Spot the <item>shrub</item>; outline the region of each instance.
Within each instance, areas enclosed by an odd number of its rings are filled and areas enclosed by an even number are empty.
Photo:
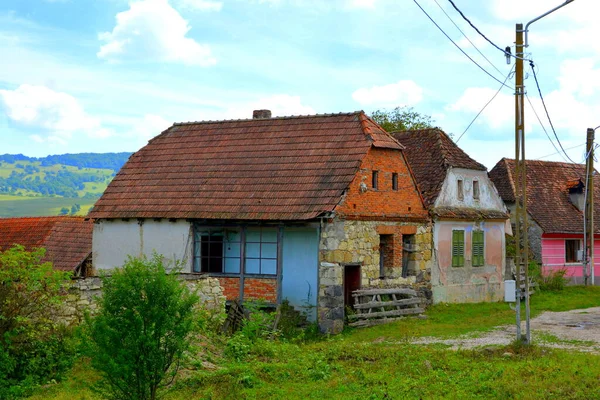
[[[89,343],[87,350],[93,368],[100,372],[101,378],[95,388],[106,398],[117,399],[155,399],[159,390],[170,383],[176,374],[183,355],[189,347],[188,337],[194,324],[193,309],[198,300],[197,296],[191,293],[185,284],[178,280],[176,273],[168,273],[161,257],[155,254],[150,260],[144,258],[129,258],[123,267],[114,271],[112,276],[104,278],[103,296],[99,302],[98,312],[95,318],[86,318],[86,332]]]
[[[75,352],[71,332],[56,321],[56,315],[60,307],[63,294],[63,285],[71,273],[53,270],[51,263],[41,263],[46,250],[42,249],[27,251],[21,246],[16,245],[10,249],[0,253],[0,398],[13,398],[25,395],[34,387],[53,379],[59,379],[64,372],[70,368]]]

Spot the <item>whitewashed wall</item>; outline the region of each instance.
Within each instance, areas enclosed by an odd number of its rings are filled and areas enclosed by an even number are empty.
[[[167,220],[144,220],[140,221],[133,219],[127,221],[119,220],[102,220],[94,224],[92,244],[92,258],[94,269],[103,270],[122,266],[126,260],[128,255],[137,256],[145,255],[151,257],[154,251],[162,255],[169,260],[184,260],[183,270],[187,273],[191,271],[193,239],[191,232],[191,224],[184,220],[178,220],[174,222]]]
[[[491,209],[505,211],[506,208],[495,187],[489,178],[486,171],[481,171],[458,168],[450,168],[448,172],[439,196],[435,202],[434,207],[467,207],[481,209]],[[479,181],[480,193],[479,201],[473,198],[473,180]],[[458,198],[457,180],[463,180],[463,199],[461,202]]]

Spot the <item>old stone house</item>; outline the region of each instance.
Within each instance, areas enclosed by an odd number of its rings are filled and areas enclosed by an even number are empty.
[[[584,246],[583,239],[584,225],[583,221],[586,174],[586,166],[582,164],[534,160],[526,160],[527,176],[527,204],[529,232],[528,234],[529,244],[534,260],[542,264],[545,270],[565,269],[572,282],[582,284],[584,279],[582,252]],[[514,181],[515,163],[513,159],[502,158],[489,173],[511,214],[514,220],[515,200]],[[599,229],[596,219],[594,253],[600,256]],[[600,183],[596,179],[594,187],[594,199],[600,198]],[[594,264],[595,275],[600,274],[600,257],[595,257]],[[600,203],[595,200],[594,209],[595,214],[600,213]]]
[[[291,304],[317,319],[323,331],[338,332],[343,328],[345,307],[352,304],[351,292],[357,288],[400,285],[427,285],[431,231],[428,214],[406,161],[402,145],[362,112],[271,118],[269,110],[257,110],[253,119],[176,123],[130,157],[89,214],[94,221],[93,242],[93,266],[100,271],[121,266],[128,255],[150,254],[155,251],[171,259],[184,260],[183,269],[187,274],[208,275],[217,278],[228,300],[261,298],[275,304],[287,298]]]
[[[53,217],[34,217],[0,218],[0,251],[4,251],[16,244],[22,245],[28,250],[41,247],[46,249],[46,255],[42,261],[52,262],[55,269],[70,271],[76,276],[86,276],[91,263],[92,235],[93,224],[81,217],[55,216]]]
[[[508,219],[507,211],[494,185],[488,176],[486,167],[473,159],[458,147],[446,133],[439,129],[394,132],[394,137],[407,148],[405,152],[433,221],[433,261],[431,271],[431,280],[434,302],[467,302],[496,301],[502,299],[505,262],[505,226]]]

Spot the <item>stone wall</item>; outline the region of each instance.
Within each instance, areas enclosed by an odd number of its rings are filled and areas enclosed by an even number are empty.
[[[347,220],[336,218],[327,223],[322,227],[319,257],[320,264],[319,273],[319,293],[318,308],[319,324],[322,332],[338,333],[343,329],[344,319],[344,266],[354,264],[361,266],[361,287],[404,287],[409,286],[420,290],[424,296],[430,297],[431,289],[430,283],[432,242],[431,225],[402,222]],[[393,235],[394,251],[394,265],[384,269],[385,276],[380,276],[380,235]],[[412,265],[408,277],[402,277],[402,235],[414,235],[413,252],[407,254]]]
[[[96,299],[102,295],[102,280],[98,277],[88,277],[75,279],[69,282],[63,308],[58,316],[59,320],[69,325],[80,323],[86,311],[88,311],[93,314],[97,308]],[[199,304],[207,309],[217,311],[224,311],[226,298],[218,279],[204,275],[188,274],[181,274],[180,278],[185,281],[188,287],[199,296]]]

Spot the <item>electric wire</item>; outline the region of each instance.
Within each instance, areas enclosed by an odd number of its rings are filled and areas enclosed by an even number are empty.
[[[576,162],[572,160],[566,152],[559,139],[551,119],[542,94],[535,70],[533,61],[530,61],[530,65],[533,72],[534,78],[542,104],[544,108],[546,115],[555,137],[557,142],[565,155],[571,162],[576,164]]]
[[[488,42],[497,49],[501,51],[504,54],[517,59],[521,59],[529,61],[528,59],[516,56],[511,53],[507,53],[505,49],[503,49],[497,45],[493,42],[476,27],[464,14],[456,5],[452,0],[448,0],[452,5],[454,8],[471,27]]]
[[[560,150],[557,148],[547,131],[531,101],[528,95],[526,93],[526,97],[529,103],[532,110],[544,132],[546,136],[556,151],[558,153],[553,153],[556,154],[560,154],[564,161],[567,162],[567,160]]]
[[[502,84],[493,96],[483,107],[477,114],[458,138],[455,143],[458,143],[463,136],[469,129],[486,108],[497,96],[503,88],[505,85],[506,87],[505,83],[513,73],[514,66],[513,66],[507,75],[503,83]]]
[[[511,88],[509,89],[514,90],[514,88],[504,84],[501,80],[497,78],[484,68],[471,57],[459,46],[454,41],[435,21],[422,7],[417,0],[412,0],[430,20],[454,45],[460,51],[472,62],[478,67],[485,73],[493,79],[505,86]]]
[[[550,157],[554,155],[561,154],[562,156],[562,152],[561,151],[557,151],[557,152],[549,154],[536,158],[536,160],[542,160],[542,159]],[[571,150],[576,148],[581,147],[586,145],[586,143],[582,143],[584,144],[581,144],[567,148],[565,149],[567,150]]]
[[[498,72],[502,75],[504,75],[504,72],[503,72],[485,56],[461,29],[449,15],[439,3],[438,0],[434,0],[435,2],[441,10],[452,23],[464,37],[487,62]]]

